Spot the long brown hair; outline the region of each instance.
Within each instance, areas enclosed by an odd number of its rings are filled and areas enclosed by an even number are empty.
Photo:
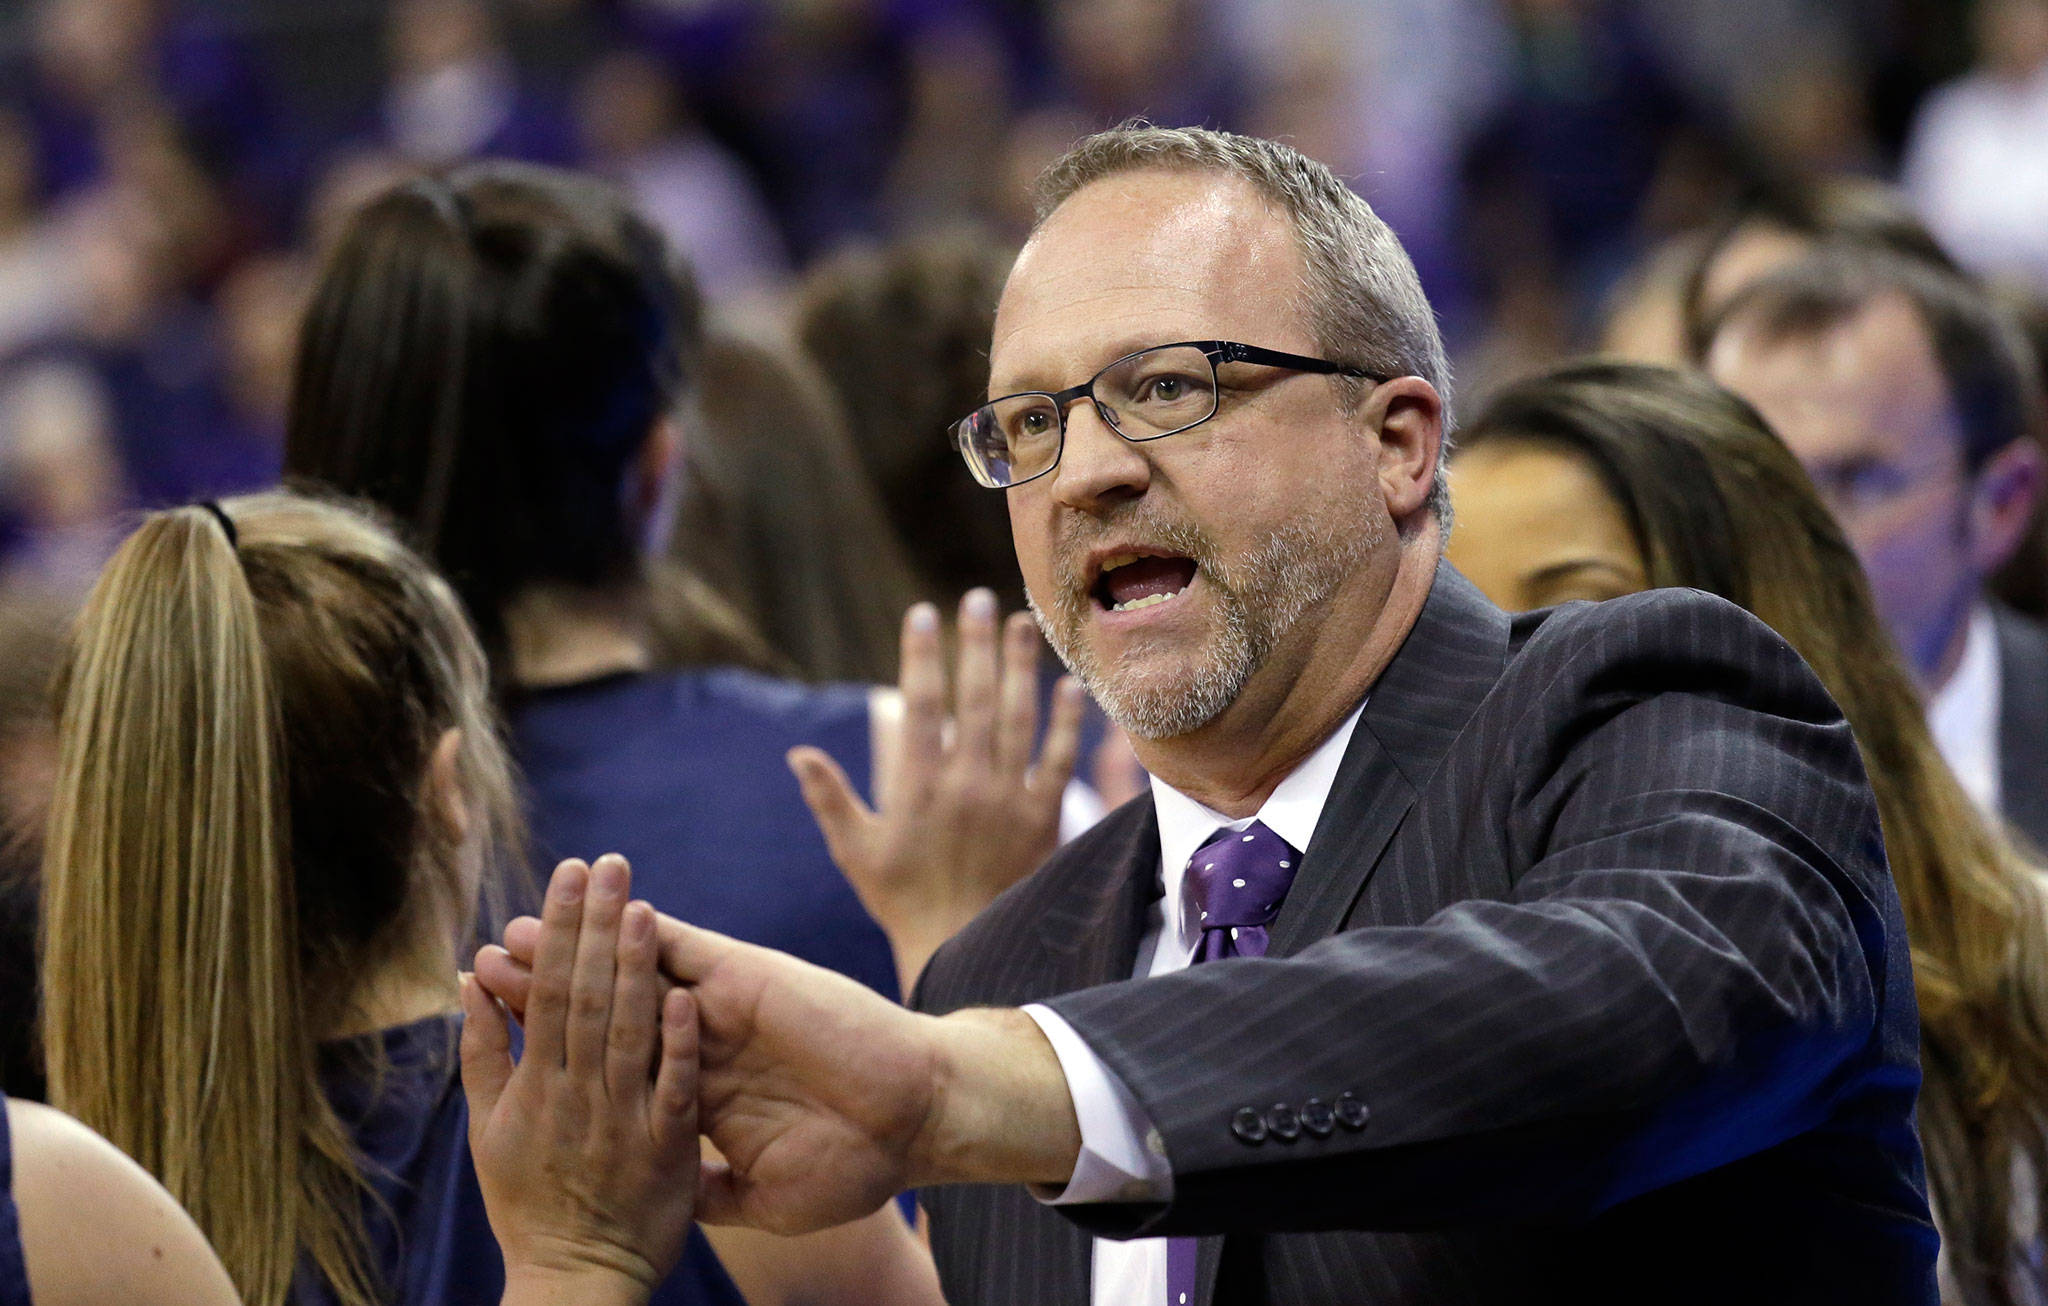
[[[59,761],[43,865],[45,1048],[52,1101],[100,1131],[153,1172],[205,1230],[247,1302],[280,1304],[303,1266],[351,1306],[380,1300],[362,1233],[363,1183],[347,1128],[324,1098],[316,1059],[318,1039],[349,1027],[363,983],[404,951],[423,922],[448,924],[451,958],[475,919],[474,856],[516,845],[508,765],[491,717],[484,659],[451,591],[385,531],[343,507],[291,495],[265,493],[224,505],[237,539],[208,508],[152,513],[117,552],[89,595],[58,677]],[[461,732],[457,763],[467,838],[424,799],[429,758],[449,729]]]
[[[2048,1165],[2048,881],[2001,830],[1980,815],[1943,760],[1931,736],[1916,690],[1882,625],[1856,555],[1790,451],[1751,406],[1699,375],[1660,367],[1596,361],[1571,365],[1509,388],[1462,435],[1463,446],[1517,438],[1552,445],[1587,459],[1633,525],[1651,585],[1704,588],[1744,606],[1782,635],[1810,665],[1844,712],[1864,755],[1908,929],[1921,1024],[1923,1087],[1918,1116],[1933,1198],[1955,1280],[1971,1302],[2008,1300],[2001,1278],[2016,1259],[2013,1200],[2016,1171],[2041,1182]]]

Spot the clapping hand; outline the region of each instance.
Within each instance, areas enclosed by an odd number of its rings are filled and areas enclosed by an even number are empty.
[[[1075,766],[1084,697],[1077,682],[1064,678],[1058,686],[1042,751],[1037,747],[1039,631],[1028,613],[1013,614],[998,637],[996,606],[992,592],[978,588],[961,605],[952,716],[948,718],[944,656],[937,612],[930,604],[916,604],[905,616],[901,648],[901,726],[893,747],[878,754],[877,806],[869,808],[838,764],[816,747],[794,748],[788,758],[835,862],[890,939],[906,994],[932,953],[1005,889],[1035,869],[1057,847],[1062,799]]]
[[[513,1062],[506,1012],[475,976],[463,983],[462,1071],[470,1108],[470,1144],[492,1227],[506,1258],[506,1303],[572,1301],[598,1303],[641,1303],[682,1254],[695,1204],[699,1166],[697,1091],[699,1017],[690,991],[669,987],[657,972],[656,914],[646,903],[628,902],[629,870],[615,855],[589,867],[572,859],[556,869],[534,937],[530,983],[519,999],[527,1037],[522,1057]]]
[[[1058,1060],[1031,1017],[1016,1010],[969,1010],[938,1018],[908,1011],[853,980],[776,952],[658,916],[661,970],[693,993],[700,1021],[700,1121],[723,1158],[704,1165],[699,1215],[706,1223],[739,1223],[786,1235],[827,1227],[865,1215],[905,1188],[945,1182],[1066,1182],[1079,1151],[1079,1128]],[[507,927],[504,946],[479,952],[476,978],[516,1013],[538,993],[537,947],[544,925],[524,917]]]

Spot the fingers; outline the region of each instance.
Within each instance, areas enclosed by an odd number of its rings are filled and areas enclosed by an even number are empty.
[[[1022,778],[1029,767],[1036,740],[1038,717],[1038,661],[1041,642],[1035,621],[1027,611],[1013,614],[1005,624],[1003,635],[1000,724],[994,750],[998,774],[1013,784]]]
[[[527,965],[514,959],[505,949],[494,945],[484,945],[475,958],[475,977],[487,994],[503,1004],[515,1018],[523,1021],[530,996],[532,973]]]
[[[643,901],[628,904],[620,924],[616,975],[610,1010],[610,1026],[605,1057],[605,1075],[608,1094],[613,1101],[635,1101],[646,1093],[650,1075],[654,1072],[662,1004],[662,983],[658,975],[653,909]]]
[[[957,746],[964,757],[978,764],[993,762],[999,694],[995,596],[990,590],[979,588],[969,591],[960,605],[958,632],[959,653],[955,681],[954,708]]]
[[[850,855],[864,825],[875,817],[842,768],[829,755],[814,747],[800,746],[789,751],[785,760],[797,778],[803,797],[819,826],[831,855],[843,872],[853,860]]]
[[[489,1119],[513,1072],[509,1028],[505,1016],[473,976],[463,976],[460,984],[461,1002],[465,1017],[460,1040],[461,1072],[472,1124]]]
[[[565,1061],[571,1071],[596,1077],[603,1075],[616,976],[619,928],[629,892],[630,874],[625,860],[613,853],[599,858],[591,868],[571,975],[570,1004],[565,1036]]]
[[[1051,716],[1043,748],[1030,779],[1033,789],[1044,794],[1062,794],[1073,775],[1078,759],[1082,723],[1086,699],[1082,686],[1074,677],[1066,676],[1060,680],[1054,691]]]
[[[536,953],[541,930],[541,920],[531,916],[520,916],[511,921],[505,929],[503,945],[507,952],[522,965],[530,969]]]
[[[542,928],[536,952],[531,989],[524,1020],[527,1040],[525,1055],[549,1067],[563,1062],[578,934],[590,870],[581,860],[571,859],[560,863],[550,883],[543,908]]]
[[[902,737],[897,752],[899,770],[927,775],[942,754],[946,712],[946,682],[937,608],[929,603],[917,603],[906,612],[901,643],[900,689],[903,701]]]
[[[660,1004],[660,1032],[661,1058],[654,1082],[650,1114],[650,1131],[656,1147],[666,1154],[695,1145],[699,1131],[697,1084],[699,1068],[698,1015],[694,998],[687,989],[670,989]]]

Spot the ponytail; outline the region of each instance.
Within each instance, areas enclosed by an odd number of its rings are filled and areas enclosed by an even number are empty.
[[[344,1304],[366,1306],[375,1299],[363,1245],[360,1180],[346,1132],[320,1090],[315,1035],[301,1015],[301,959],[278,699],[250,585],[231,537],[207,509],[187,508],[153,515],[121,546],[90,594],[57,685],[61,745],[44,865],[44,1036],[51,1101],[94,1127],[155,1174],[207,1233],[246,1302],[261,1306],[285,1303],[303,1256]]]

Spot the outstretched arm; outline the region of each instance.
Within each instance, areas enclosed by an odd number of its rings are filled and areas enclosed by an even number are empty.
[[[814,1231],[868,1214],[905,1188],[948,1182],[1066,1183],[1080,1149],[1079,1127],[1059,1061],[1034,1022],[1019,1010],[976,1009],[936,1018],[908,1011],[850,979],[782,954],[662,917],[658,922],[663,972],[695,993],[700,1021],[702,1127],[726,1159],[705,1166],[700,1213],[707,1223],[741,1223],[781,1234]],[[519,955],[531,955],[542,930],[528,918],[507,929],[508,950],[488,947],[477,956],[477,979],[516,1012],[539,990]]]

